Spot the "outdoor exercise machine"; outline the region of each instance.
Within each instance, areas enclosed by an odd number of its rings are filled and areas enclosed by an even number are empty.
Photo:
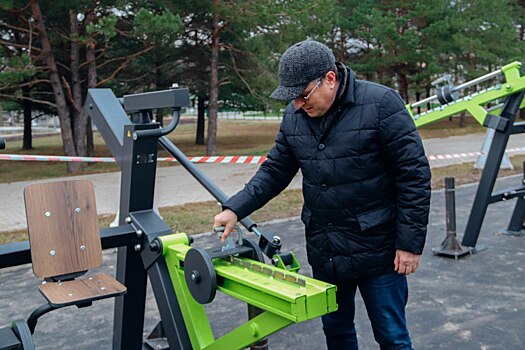
[[[100,230],[102,248],[118,248],[116,277],[127,289],[126,294],[115,298],[113,349],[140,349],[144,346],[157,349],[240,349],[260,341],[289,324],[305,321],[336,310],[335,286],[298,274],[300,266],[293,253],[281,253],[281,238],[262,232],[248,216],[240,223],[259,238],[258,244],[244,237],[238,227],[236,240],[230,239],[224,247],[217,241],[218,247],[210,249],[192,248],[192,238],[183,233],[173,234],[171,230],[153,209],[153,204],[158,145],[162,146],[222,204],[228,197],[208,179],[166,136],[176,128],[180,117],[180,109],[190,104],[188,89],[177,89],[123,96],[120,100],[108,89],[90,89],[85,107],[121,169],[120,212],[118,227]],[[215,339],[203,305],[213,301],[217,290],[249,304],[249,319],[245,323],[219,338]],[[31,262],[27,241],[0,246],[0,268]],[[148,276],[157,304],[161,321],[145,342],[142,338],[143,331],[147,280]],[[165,129],[153,120],[153,109],[171,108],[173,112],[172,120]],[[265,264],[265,255],[272,264]]]
[[[513,235],[522,235],[525,217],[525,176],[520,186],[493,193],[494,187],[510,135],[521,134],[525,133],[525,122],[515,122],[516,116],[520,108],[525,107],[525,77],[520,74],[521,62],[513,62],[495,71],[457,86],[453,85],[449,74],[433,82],[436,88],[436,94],[407,106],[414,119],[416,126],[422,126],[465,112],[469,113],[482,125],[494,131],[493,137],[462,241],[463,246],[474,248],[469,251],[474,252],[485,215],[489,204],[516,198],[517,202],[508,227],[506,233]],[[457,245],[450,239],[451,245],[442,251],[446,256],[449,249],[450,255],[457,256]],[[495,82],[494,84],[469,94],[464,91],[482,84]],[[425,111],[414,115],[414,109],[426,105],[431,107]],[[489,108],[488,104],[496,104]]]

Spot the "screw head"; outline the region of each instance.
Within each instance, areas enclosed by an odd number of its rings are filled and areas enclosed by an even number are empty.
[[[85,245],[81,245],[80,248],[81,251],[85,251],[86,249]]]
[[[135,251],[140,251],[141,249],[141,245],[140,244],[136,244],[134,247]]]
[[[55,256],[56,255],[56,251],[55,250],[51,250],[50,252],[50,256]]]
[[[50,217],[51,216],[51,212],[47,211],[46,211],[44,215],[47,217]]]
[[[81,209],[77,207],[75,210],[76,213],[80,213]]]
[[[126,223],[131,223],[132,221],[133,220],[129,217],[126,217],[125,220]]]
[[[139,230],[136,231],[136,233],[137,237],[141,237],[143,235],[143,231],[139,229]]]

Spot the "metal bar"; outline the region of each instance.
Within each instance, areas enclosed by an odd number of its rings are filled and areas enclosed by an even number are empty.
[[[31,263],[31,257],[29,241],[22,241],[24,242],[19,242],[0,245],[0,268],[16,266],[24,264]],[[118,227],[101,229],[100,231],[102,246],[103,249],[108,249],[115,248],[127,245],[134,245],[137,241],[135,231],[133,231],[130,225],[123,225]]]
[[[437,95],[433,95],[431,96],[426,98],[420,101],[414,103],[409,105],[411,108],[415,108],[437,99]]]
[[[192,348],[190,340],[179,302],[175,293],[164,256],[161,256],[148,270],[151,285],[155,298],[161,318],[163,327],[170,349],[187,350],[191,350]]]
[[[113,349],[138,350],[142,348],[147,278],[147,274],[140,252],[136,251],[134,244],[119,248],[117,256],[116,278],[127,287],[127,293],[123,296],[116,299],[115,305],[113,343]],[[119,224],[124,224],[129,213],[153,209],[157,154],[158,143],[156,139],[144,139],[134,140],[131,136],[137,130],[145,130],[155,128],[155,124],[135,124],[125,126],[124,131],[126,135],[124,140],[123,151],[125,155],[121,164],[122,173],[119,218]]]
[[[525,216],[525,199],[522,195],[521,197],[518,197],[512,216],[507,229],[507,232],[516,232],[520,233],[523,229],[524,220]]]
[[[508,190],[500,191],[496,192],[492,194],[489,200],[489,204],[512,199],[517,197],[521,197],[525,195],[525,189],[523,186],[522,188],[506,189]]]
[[[456,237],[456,226],[455,203],[455,186],[453,177],[445,177],[445,192],[446,214],[446,229],[447,237]]]
[[[185,156],[183,152],[178,149],[166,136],[159,139],[160,144],[200,183],[209,193],[221,203],[228,201],[228,196],[213,183],[206,175]],[[257,224],[249,217],[247,217],[239,221],[244,227],[250,231],[252,231],[252,227]]]
[[[525,196],[520,196],[517,200],[512,216],[507,229],[507,232],[513,232],[520,233],[522,232],[525,218]],[[525,162],[523,162],[523,175],[522,184],[525,184]]]
[[[490,202],[493,189],[509,137],[508,129],[504,132],[496,131],[487,158],[485,167],[483,171],[470,215],[467,224],[462,242],[466,246],[475,247],[479,236],[480,231],[488,206]],[[510,124],[513,124],[518,108],[524,96],[525,92],[521,91],[510,96],[506,99],[505,104],[501,112],[501,116],[508,119]]]
[[[124,110],[116,97],[110,89],[89,89],[87,98],[84,106],[90,116],[94,122],[116,161],[120,164],[125,154],[123,150],[124,141],[126,136],[124,131],[125,125],[132,125]]]
[[[503,74],[501,69],[495,71],[469,81],[454,87],[453,92],[456,92],[469,87],[472,86],[476,85],[482,82]]]
[[[503,75],[501,69],[496,71],[489,73],[485,75],[464,83],[454,87],[451,92],[457,92],[464,89],[495,77],[499,75]],[[419,106],[423,105],[437,99],[437,95],[433,95],[429,97],[428,97],[423,100],[414,103],[409,105],[411,108],[415,108]]]

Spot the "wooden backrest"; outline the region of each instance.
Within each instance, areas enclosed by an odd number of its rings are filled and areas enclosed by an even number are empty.
[[[88,270],[100,266],[102,262],[102,257],[100,237],[93,184],[88,179],[56,182],[32,184],[25,188],[24,195],[33,269],[35,275],[42,278],[53,277]]]

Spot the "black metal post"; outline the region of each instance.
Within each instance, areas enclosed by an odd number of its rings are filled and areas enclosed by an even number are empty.
[[[446,239],[442,242],[440,247],[433,248],[432,250],[435,255],[442,255],[456,258],[463,256],[472,252],[472,249],[462,248],[461,244],[457,240],[456,225],[455,186],[453,177],[445,177],[445,205],[446,227]]]
[[[512,216],[507,229],[501,231],[502,234],[516,236],[520,236],[524,235],[523,230],[524,226],[525,214],[525,196],[518,196],[516,204]],[[523,175],[522,184],[525,185],[525,162],[523,162]]]
[[[465,246],[475,247],[486,212],[487,208],[490,203],[494,186],[501,163],[518,109],[525,93],[523,91],[507,97],[499,117],[490,115],[487,116],[489,120],[488,126],[494,128],[495,132],[478,188],[467,224],[462,243]]]

